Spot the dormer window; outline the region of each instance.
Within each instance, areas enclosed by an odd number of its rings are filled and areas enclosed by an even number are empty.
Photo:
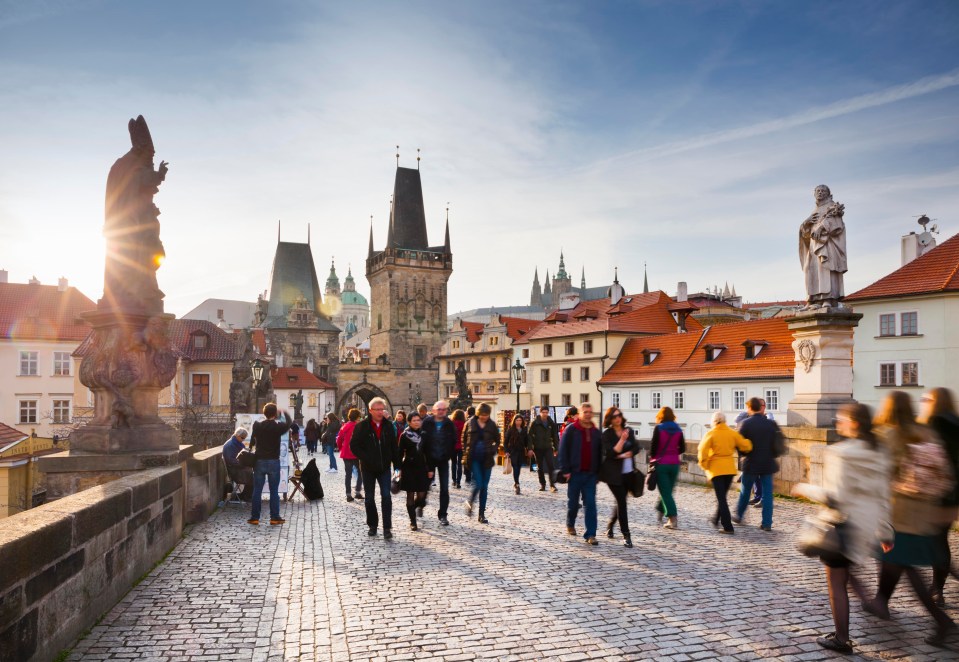
[[[206,349],[209,344],[209,338],[207,334],[202,332],[195,332],[192,336],[192,344],[194,349]]]
[[[643,365],[649,365],[653,363],[658,357],[661,352],[658,350],[642,349],[643,361]]]
[[[757,357],[763,349],[767,346],[767,342],[763,340],[750,340],[748,339],[742,343],[745,349],[745,359],[749,360]]]
[[[703,347],[705,354],[705,358],[706,362],[710,362],[714,361],[721,355],[722,351],[726,349],[726,345],[716,345],[708,344]]]

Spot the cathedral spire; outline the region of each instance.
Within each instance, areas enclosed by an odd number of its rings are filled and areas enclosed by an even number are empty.
[[[648,280],[647,273],[646,264],[644,261],[644,293],[648,293],[649,291]]]
[[[565,270],[564,255],[561,249],[559,265],[559,269],[554,277],[557,279],[569,279],[567,272]]]
[[[585,291],[586,289],[585,273],[585,269],[584,265],[582,269],[581,284],[581,289]]]
[[[368,258],[372,258],[374,253],[373,232],[373,218],[371,214],[370,220],[371,218],[369,241]]]
[[[449,203],[448,201],[446,209],[445,239],[444,247],[447,253],[451,252],[451,247],[449,225]]]
[[[538,266],[534,272],[534,279],[531,291],[530,306],[542,306],[542,292],[538,276]]]

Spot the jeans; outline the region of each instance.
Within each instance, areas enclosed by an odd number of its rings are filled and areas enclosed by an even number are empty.
[[[371,529],[376,529],[378,525],[378,516],[375,501],[375,489],[379,484],[381,499],[381,506],[384,530],[390,530],[392,526],[391,516],[392,512],[392,505],[390,488],[391,476],[390,468],[388,468],[379,474],[367,471],[362,471],[362,476],[365,493],[365,504],[367,519],[367,524]]]
[[[335,445],[330,444],[324,446],[324,452],[328,455],[330,464],[330,469],[337,469],[337,465],[335,457],[335,452],[336,450]]]
[[[454,456],[451,461],[451,480],[453,485],[459,486],[461,483],[463,474],[462,457],[462,450],[454,451]]]
[[[590,472],[575,472],[570,475],[568,486],[567,527],[575,526],[581,497],[584,505],[585,530],[584,535],[585,540],[596,536],[597,522],[596,493],[597,474]]]
[[[613,508],[607,528],[611,531],[618,520],[621,532],[624,538],[630,538],[630,534],[628,522],[627,503],[627,488],[625,483],[618,485],[608,485],[608,486],[616,501],[616,503]]]
[[[447,517],[447,513],[449,504],[449,482],[450,466],[448,462],[444,460],[438,463],[434,470],[439,476],[440,498],[439,503],[438,518],[442,519]]]
[[[771,528],[772,524],[773,506],[773,474],[755,474],[743,473],[741,489],[737,507],[737,517],[742,518],[747,507],[751,491],[753,486],[756,482],[760,482],[762,486],[762,513],[761,526]]]
[[[465,480],[468,484],[472,482],[472,470],[473,464],[463,465],[463,469]]]
[[[523,464],[522,456],[518,456],[513,458],[512,465],[512,470],[514,480],[514,484],[519,485],[519,478],[522,470]]]
[[[484,515],[486,507],[488,492],[488,486],[492,472],[492,467],[484,467],[479,460],[474,460],[471,465],[473,480],[473,485],[470,498],[470,504],[474,503],[478,493],[479,497],[479,514]]]
[[[754,488],[754,498],[761,501],[763,493],[762,481],[756,481]]]
[[[280,460],[266,460],[260,459],[255,462],[254,472],[251,519],[257,520],[260,518],[262,503],[262,494],[264,483],[268,481],[270,494],[269,498],[270,518],[274,520],[280,518],[280,500],[278,491],[280,479]]]
[[[555,479],[554,456],[552,449],[535,449],[536,462],[538,469],[538,474],[540,485],[545,487],[546,479],[544,476],[545,469],[551,487],[555,486]]]
[[[359,461],[355,460],[343,459],[345,470],[345,479],[346,495],[350,497],[351,491],[351,485],[355,469],[357,473],[356,480],[355,494],[360,494],[361,490],[361,482],[362,478],[359,472]]]
[[[668,517],[677,517],[677,510],[675,502],[673,498],[673,490],[678,478],[679,470],[679,464],[657,464],[656,468],[657,478],[657,488],[659,491],[664,513]]]
[[[724,530],[729,531],[733,531],[730,512],[727,499],[727,494],[732,482],[734,475],[722,475],[712,477],[712,483],[717,501],[717,509],[712,521],[713,525],[716,526],[721,523]]]

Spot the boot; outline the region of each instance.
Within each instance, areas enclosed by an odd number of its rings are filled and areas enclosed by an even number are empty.
[[[517,483],[515,484],[514,485],[514,492],[517,496],[518,495],[521,493],[519,484]]]
[[[481,510],[478,515],[478,522],[482,524],[487,524],[488,520],[486,519],[485,515]]]
[[[613,531],[615,522],[609,522],[607,526],[606,532],[607,538],[612,539],[614,538],[614,533]]]

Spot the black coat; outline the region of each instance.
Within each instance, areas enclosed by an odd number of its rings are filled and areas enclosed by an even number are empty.
[[[377,439],[371,417],[367,417],[358,422],[354,429],[350,443],[350,450],[358,459],[363,471],[378,474],[390,470],[392,466],[397,465],[398,454],[396,432],[392,422],[384,418],[381,424],[381,437]]]
[[[463,465],[469,467],[473,461],[473,452],[479,439],[482,438],[485,445],[485,452],[483,457],[476,458],[484,469],[494,467],[500,444],[500,431],[492,419],[488,419],[484,428],[480,426],[478,417],[473,417],[468,420],[464,429],[463,438]]]
[[[557,450],[559,441],[557,425],[551,418],[547,418],[545,424],[540,416],[536,416],[529,425],[529,432],[532,448],[538,451],[544,451],[548,450],[555,453]]]
[[[282,435],[289,431],[292,423],[288,414],[284,414],[284,422],[274,419],[269,419],[255,422],[252,427],[251,436],[251,445],[258,460],[276,460],[280,458],[280,448]]]
[[[504,449],[506,453],[510,454],[511,461],[515,464],[522,461],[530,447],[530,442],[529,435],[525,427],[520,429],[511,426],[506,434]]]
[[[932,417],[927,424],[939,435],[947,454],[952,462],[954,475],[959,476],[959,418],[951,414],[947,414]],[[954,488],[943,500],[943,505],[948,506],[959,505],[959,481],[956,481]]]
[[[341,422],[335,422],[327,425],[321,437],[322,443],[324,446],[335,445],[337,435],[342,426]]]
[[[634,453],[634,467],[636,459],[635,455],[640,449],[633,430],[629,427],[629,436],[621,451],[617,453],[614,449],[619,442],[619,437],[611,427],[605,429],[602,434],[602,459],[598,479],[610,485],[623,485],[622,470],[624,460],[616,456],[623,453],[631,451]]]
[[[398,450],[397,463],[401,471],[400,488],[405,491],[426,492],[430,485],[428,474],[432,467],[426,453],[426,438],[418,432],[407,427],[401,435],[398,444]]]
[[[439,430],[437,430],[435,417],[431,415],[424,419],[421,428],[421,433],[426,443],[426,455],[434,467],[447,462],[454,456],[457,438],[455,425],[448,417],[443,419]]]
[[[782,444],[782,433],[775,421],[770,420],[762,414],[754,414],[741,423],[739,430],[740,434],[751,441],[753,447],[751,451],[743,454],[744,458],[742,468],[744,473],[760,475],[776,473],[779,469],[777,448]]]

